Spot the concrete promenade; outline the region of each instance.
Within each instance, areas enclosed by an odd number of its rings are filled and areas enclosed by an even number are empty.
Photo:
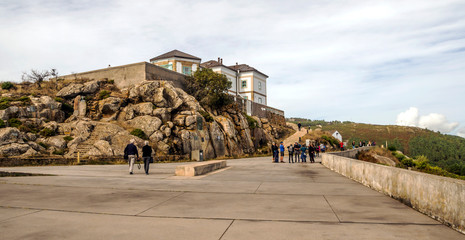
[[[204,176],[190,177],[174,177],[174,167],[185,163],[152,164],[151,174],[147,176],[136,168],[135,175],[128,175],[127,165],[21,167],[15,168],[0,168],[0,171],[8,171],[53,174],[58,176],[0,177],[0,239],[210,239],[267,239],[371,239],[465,239],[465,236],[410,208],[397,201],[331,171],[319,163],[308,164],[271,163],[271,157],[228,160],[228,168]]]

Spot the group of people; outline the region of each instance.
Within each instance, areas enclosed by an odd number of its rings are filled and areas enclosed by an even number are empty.
[[[364,141],[359,141],[358,146],[358,147],[371,146],[376,146],[376,142],[374,141],[368,141],[362,140]],[[352,143],[352,148],[354,149],[356,147],[356,143],[354,140]]]
[[[303,162],[301,163],[307,162],[307,152],[309,159],[310,163],[315,163],[315,157],[318,157],[320,152],[325,152],[326,148],[324,144],[316,144],[302,145],[297,142],[288,146],[287,147],[289,158],[288,163],[298,163]],[[274,164],[279,162],[284,163],[284,159],[285,147],[282,141],[279,146],[275,143],[272,144],[273,160]]]
[[[135,139],[131,139],[129,144],[128,144],[124,150],[124,157],[127,161],[128,159],[129,167],[129,174],[133,175],[133,170],[135,162],[139,159],[139,155],[137,147],[134,143],[135,143]],[[142,148],[142,157],[144,164],[144,168],[146,175],[149,175],[149,167],[151,162],[153,162],[152,153],[152,149],[149,145],[149,141],[145,141],[144,144]]]

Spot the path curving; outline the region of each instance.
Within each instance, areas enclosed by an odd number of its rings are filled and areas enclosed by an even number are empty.
[[[283,145],[286,147],[290,145],[290,144],[294,144],[295,142],[299,140],[299,138],[304,136],[307,132],[307,129],[306,129],[302,127],[300,131],[299,132],[297,124],[287,122],[286,125],[292,127],[292,128],[297,131],[294,134],[287,138],[283,141]]]

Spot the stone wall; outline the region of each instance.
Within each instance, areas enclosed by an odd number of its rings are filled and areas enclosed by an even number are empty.
[[[343,153],[330,154],[322,154],[322,164],[332,170],[369,187],[399,200],[425,214],[444,223],[465,234],[465,181],[432,175],[408,170],[371,163],[340,156],[339,155]],[[356,149],[351,151],[355,153],[359,150]]]
[[[147,62],[137,63],[101,69],[85,72],[61,76],[61,78],[73,80],[76,79],[90,79],[88,80],[97,79],[109,79],[114,80],[115,84],[118,88],[125,88],[139,83],[145,80],[164,80],[172,82],[174,86],[184,89],[184,75],[152,64]]]

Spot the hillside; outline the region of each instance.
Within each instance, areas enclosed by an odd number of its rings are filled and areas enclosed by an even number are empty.
[[[429,160],[432,165],[439,166],[453,173],[465,175],[465,139],[457,136],[446,135],[429,130],[414,127],[410,127],[391,125],[378,125],[335,121],[331,122],[327,122],[320,120],[314,121],[306,119],[294,119],[293,123],[301,122],[302,125],[315,129],[321,128],[324,131],[330,131],[337,130],[342,135],[344,143],[345,141],[350,147],[353,140],[357,143],[360,141],[375,141],[379,146],[388,144],[389,147],[393,147],[411,156],[425,155]]]

